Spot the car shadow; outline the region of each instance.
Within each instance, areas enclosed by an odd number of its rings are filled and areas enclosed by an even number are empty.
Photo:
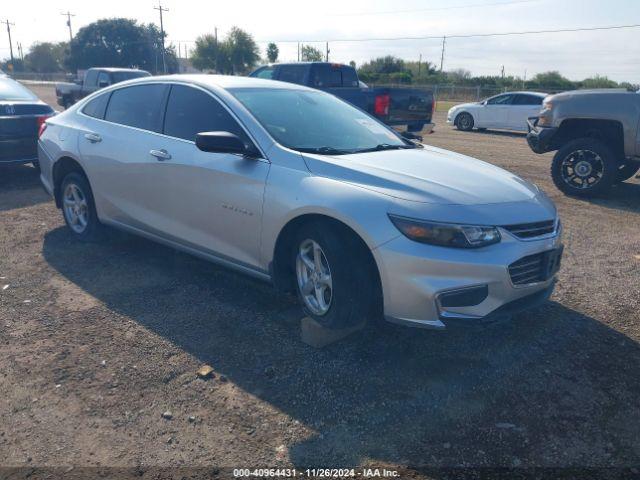
[[[637,180],[630,180],[614,185],[608,192],[600,196],[585,198],[571,197],[579,202],[586,202],[609,209],[626,211],[636,213],[640,213],[640,183],[637,183]]]
[[[51,200],[40,184],[39,175],[38,171],[30,164],[26,165],[0,165],[0,211],[5,211],[29,206],[45,202]]]
[[[45,234],[43,254],[49,266],[120,315],[125,315],[228,377],[231,382],[310,428],[315,434],[288,447],[289,459],[297,466],[354,466],[362,462],[405,465],[437,477],[441,467],[486,466],[638,465],[639,383],[640,347],[635,341],[589,316],[551,301],[538,310],[519,315],[511,321],[470,330],[457,329],[444,333],[398,327],[385,324],[375,325],[319,351],[300,343],[298,327],[301,314],[292,298],[276,296],[270,286],[146,240],[112,232],[104,243],[78,244],[62,226]]]
[[[482,135],[489,135],[506,137],[519,138],[526,138],[527,132],[521,132],[501,130],[479,130],[475,129],[471,132]]]

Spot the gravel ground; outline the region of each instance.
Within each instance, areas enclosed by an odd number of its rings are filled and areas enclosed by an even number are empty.
[[[438,112],[436,132],[425,139],[427,143],[477,157],[506,168],[538,184],[556,201],[565,227],[565,254],[557,288],[550,302],[538,310],[480,330],[439,333],[377,324],[320,351],[299,342],[299,310],[290,298],[276,296],[270,286],[143,239],[115,232],[98,244],[77,244],[64,227],[61,215],[43,191],[33,168],[26,166],[0,169],[0,290],[0,325],[0,465],[7,467],[137,467],[141,477],[148,467],[386,466],[412,478],[449,478],[442,468],[602,468],[596,475],[640,467],[640,321],[639,308],[640,238],[640,185],[636,179],[616,187],[607,199],[587,201],[564,197],[553,187],[549,174],[550,155],[538,156],[530,152],[522,135],[502,133],[461,133],[447,126],[443,114]],[[195,374],[204,363],[213,366],[215,376],[205,381]],[[36,92],[51,102],[51,91],[40,88]]]

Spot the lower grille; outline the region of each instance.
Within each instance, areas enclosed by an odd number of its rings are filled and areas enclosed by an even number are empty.
[[[503,228],[507,230],[511,233],[520,238],[532,238],[553,233],[556,227],[556,223],[555,220],[549,220],[540,222],[521,224],[503,226]]]
[[[511,280],[514,285],[525,285],[548,280],[556,273],[560,266],[562,253],[562,249],[552,250],[524,257],[510,265],[508,269]]]

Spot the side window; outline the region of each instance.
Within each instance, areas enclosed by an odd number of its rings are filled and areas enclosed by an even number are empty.
[[[165,93],[168,87],[164,84],[149,84],[122,88],[112,92],[105,116],[105,120],[115,123],[157,132],[161,132],[162,122],[162,110]]]
[[[513,102],[514,105],[531,106],[541,105],[543,98],[538,96],[522,94],[517,94]]]
[[[88,102],[82,110],[83,113],[89,116],[100,119],[104,119],[106,109],[110,96],[110,92],[99,96],[95,98]]]
[[[307,69],[307,65],[288,65],[286,66],[280,66],[278,80],[291,83],[300,84],[304,84],[304,77]]]
[[[490,105],[508,105],[512,103],[512,98],[513,100],[514,95],[499,95],[488,100],[487,104]]]
[[[106,72],[100,72],[98,76],[97,84],[99,86],[103,85],[106,86],[111,84],[109,76]]]
[[[218,101],[208,94],[195,88],[179,85],[173,85],[170,93],[165,116],[164,129],[163,134],[195,142],[196,133],[214,131],[225,131],[230,132],[238,136],[248,145],[252,144],[245,132],[231,115]]]
[[[273,78],[273,76],[275,68],[273,67],[265,67],[261,69],[254,75],[251,75],[258,78],[271,79]]]
[[[312,82],[312,86],[319,87],[338,87],[342,86],[342,79],[341,68],[325,64],[323,65],[316,65],[313,67]]]
[[[85,86],[90,87],[96,86],[97,84],[98,71],[96,70],[88,70],[85,75],[85,80],[84,82]]]
[[[359,85],[357,74],[354,68],[346,66],[341,67],[342,75],[342,85],[346,87],[358,87]]]

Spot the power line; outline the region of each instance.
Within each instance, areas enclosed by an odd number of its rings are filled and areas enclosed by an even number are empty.
[[[640,27],[640,24],[630,24],[628,25],[623,25],[592,27],[568,28],[560,29],[538,30],[514,32],[502,32],[486,33],[446,35],[447,38],[469,38],[480,37],[503,36],[525,35],[538,34],[561,33],[610,30],[636,28]],[[280,43],[295,43],[303,41],[309,43],[336,42],[355,42],[378,41],[426,40],[431,39],[442,39],[443,35],[433,35],[431,36],[386,37],[356,38],[315,39],[309,40],[270,40]],[[259,42],[266,42],[269,40],[256,40]]]
[[[72,29],[71,22],[71,17],[76,15],[67,11],[66,13],[62,13],[60,14],[67,17],[67,24],[69,31],[69,33],[70,43],[73,39]]]
[[[488,3],[483,4],[479,3],[461,5],[444,7],[435,7],[419,9],[386,11],[362,12],[354,12],[333,14],[329,16],[365,16],[378,15],[395,14],[416,13],[432,11],[439,11],[470,8],[494,6],[506,6],[529,3],[538,3],[542,0],[517,0],[513,1]]]
[[[7,27],[7,31],[8,35],[10,52],[11,63],[13,64],[14,62],[13,47],[12,45],[11,32],[10,26],[15,26],[15,24],[8,21],[10,20],[6,19],[3,23],[5,23]]]
[[[161,37],[162,51],[163,73],[167,73],[166,67],[165,52],[165,36],[163,26],[163,12],[170,11],[162,6],[160,0],[158,1],[158,7],[153,7],[154,9],[159,10],[160,18]]]

